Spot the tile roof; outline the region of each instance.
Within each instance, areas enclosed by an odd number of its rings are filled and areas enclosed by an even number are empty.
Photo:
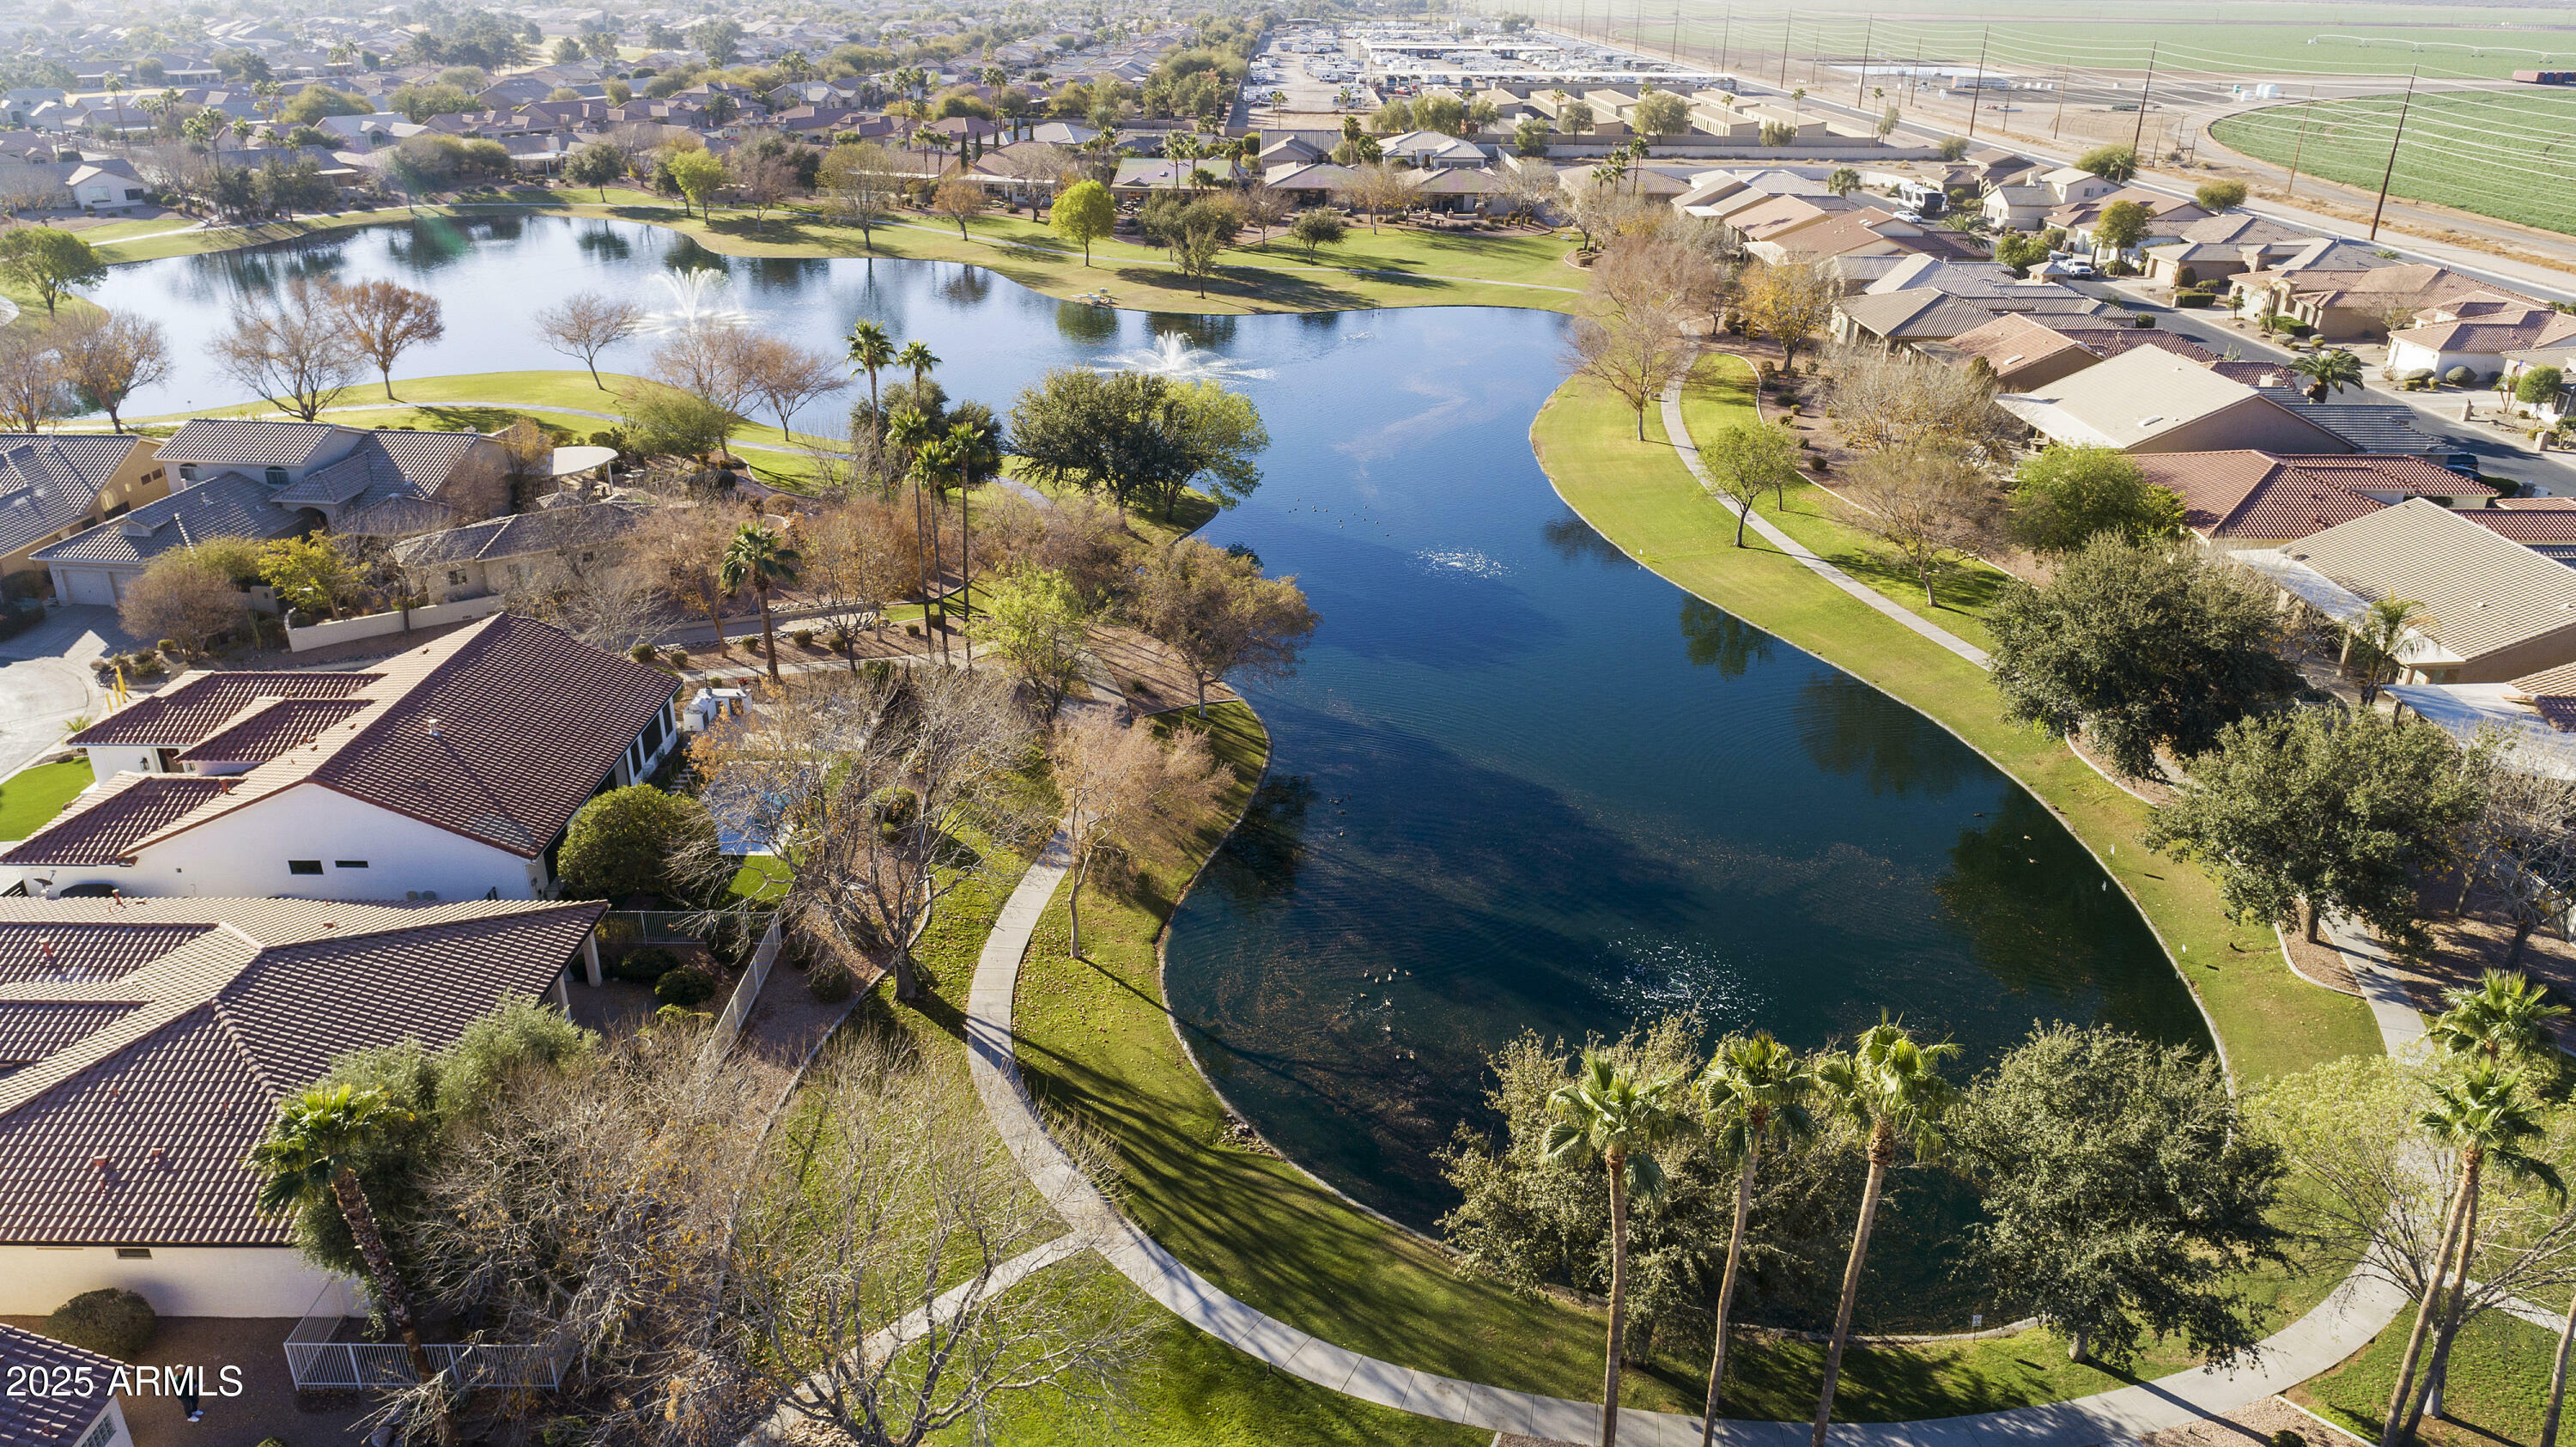
[[[2405,598],[2421,602],[2434,624],[2427,630],[2440,648],[2462,659],[2472,659],[2533,638],[2576,627],[2576,568],[2570,568],[2420,497],[2282,546],[2280,553],[2368,599]]]
[[[119,978],[198,937],[214,926],[203,923],[130,923],[100,924],[0,921],[0,986],[36,981],[107,980]]]
[[[1973,331],[1987,324],[1993,315],[1972,302],[1927,287],[1908,290],[1868,294],[1843,299],[1837,306],[1854,325],[1873,335],[1893,340],[1948,339]]]
[[[112,1359],[21,1328],[0,1324],[0,1362],[45,1371],[49,1379],[60,1369],[75,1388],[84,1369],[95,1386],[92,1391],[48,1395],[27,1391],[0,1394],[0,1443],[12,1447],[61,1447],[72,1442],[108,1408],[110,1388],[122,1365]]]
[[[2008,374],[2019,367],[2071,350],[2092,351],[2071,334],[2053,329],[2021,313],[2008,313],[1972,330],[1949,338],[1949,345],[1972,357],[1983,357],[1998,374]]]
[[[2576,512],[2560,510],[2514,510],[2495,508],[2457,509],[2459,515],[2506,538],[2529,545],[2576,542]]]
[[[2214,364],[2221,360],[2219,356],[2196,343],[2161,329],[2128,327],[2086,327],[2077,335],[2081,345],[2105,359],[2143,348],[2154,348],[2202,365]]]
[[[245,537],[263,541],[295,535],[308,527],[311,521],[275,504],[273,487],[248,474],[229,470],[206,477],[191,485],[30,555],[37,562],[145,563],[167,551],[215,538]]]
[[[178,758],[182,763],[230,763],[267,761],[290,750],[312,744],[323,732],[372,706],[370,701],[358,698],[331,699],[281,699],[261,701],[228,727],[183,751]]]
[[[2489,489],[2414,457],[2329,454],[2281,455],[2251,449],[2192,453],[2142,454],[2135,459],[2148,480],[2177,493],[2184,501],[2186,526],[2206,536],[2293,540],[2383,509],[2389,502],[2373,495],[2453,497],[2485,494]]]
[[[0,434],[0,553],[10,552],[41,539],[80,519],[95,505],[99,494],[143,439],[134,435],[38,435]]]
[[[144,792],[91,823],[96,796],[3,855],[0,863],[104,863],[132,857],[163,840],[303,784],[315,784],[531,859],[542,853],[679,687],[670,674],[585,643],[546,623],[504,612],[386,661],[368,675],[324,675],[363,680],[347,696],[366,705],[321,728],[309,746],[292,747],[235,776],[151,775],[161,783],[120,782],[117,793]],[[269,747],[320,715],[306,712],[281,718],[273,730],[246,719],[243,741]],[[208,720],[189,746],[204,743],[236,714],[214,717],[212,704],[190,716]],[[199,788],[189,807],[167,813],[186,787]],[[234,695],[248,704],[266,682]]]
[[[2143,348],[2120,355],[2046,385],[2038,392],[2000,396],[1997,404],[2055,440],[2130,447],[2178,427],[2258,400],[2256,390],[2217,375],[2204,366],[2161,350]],[[2320,443],[2330,446],[2332,438],[2320,434]]]
[[[0,925],[155,928],[164,921],[204,926],[204,933],[114,982],[0,985],[0,1039],[52,1040],[50,1051],[0,1079],[0,1240],[29,1244],[274,1245],[289,1241],[288,1225],[254,1211],[255,1182],[242,1163],[285,1094],[319,1078],[340,1053],[409,1039],[440,1046],[508,995],[544,992],[595,926],[604,905],[516,902],[384,905],[298,901],[161,899],[125,902],[0,900]]]
[[[238,781],[195,775],[119,773],[75,799],[62,813],[35,834],[0,853],[0,864],[86,866],[114,864],[126,858],[132,845],[225,794]]]
[[[433,497],[454,471],[458,463],[480,439],[475,433],[411,431],[365,432],[347,457],[332,463],[277,491],[275,498],[280,505],[340,504],[360,499],[368,506],[395,500],[423,500]]]
[[[356,695],[383,676],[377,673],[245,670],[241,671],[192,671],[65,741],[75,747],[109,745],[183,748],[202,742],[265,699],[344,699]]]
[[[328,443],[351,430],[332,423],[198,418],[185,422],[162,447],[158,460],[173,467],[183,463],[235,466],[298,466],[308,461]]]
[[[514,514],[463,527],[426,534],[397,543],[391,552],[399,561],[412,566],[518,557],[559,551],[573,545],[606,542],[635,529],[648,509],[641,504],[607,501]]]
[[[2365,453],[2408,454],[2421,456],[2446,455],[2462,450],[2455,444],[2416,429],[2414,410],[2398,402],[2341,401],[2331,395],[2325,401],[2312,401],[2305,395],[2303,380],[2285,373],[2280,384],[2256,387],[2265,397],[2321,426]]]

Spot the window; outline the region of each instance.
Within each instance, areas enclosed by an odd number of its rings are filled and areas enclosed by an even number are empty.
[[[369,867],[369,862],[365,860],[354,860],[343,859],[334,861],[334,867],[340,869],[364,869]]]
[[[197,479],[198,473],[197,465],[192,463],[181,464],[180,475],[183,481],[193,482]]]
[[[319,875],[324,872],[322,862],[317,860],[292,860],[288,862],[290,873],[294,875]]]
[[[148,1247],[117,1247],[115,1256],[121,1260],[152,1260],[152,1250]]]
[[[272,466],[265,469],[266,481],[272,485],[282,485],[290,481],[286,467]]]
[[[449,586],[463,586],[467,580],[467,575],[465,571],[460,569],[451,569],[446,576]]]
[[[118,1439],[117,1418],[112,1414],[103,1410],[88,1432],[81,1439],[78,1447],[107,1447]]]

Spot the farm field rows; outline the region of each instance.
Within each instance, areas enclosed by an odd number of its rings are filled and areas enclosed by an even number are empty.
[[[2414,97],[2390,186],[2392,194],[2564,233],[2576,234],[2576,94],[2419,93]],[[2401,97],[2390,96],[2269,107],[2219,121],[2210,128],[2213,140],[2246,154],[2286,166],[2296,155],[2301,172],[2375,190],[2386,164]]]

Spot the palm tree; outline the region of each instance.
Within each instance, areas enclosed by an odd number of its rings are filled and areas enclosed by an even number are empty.
[[[1616,1447],[1618,1400],[1624,1342],[1628,1212],[1632,1194],[1650,1201],[1660,1194],[1663,1176],[1653,1152],[1691,1126],[1688,1118],[1670,1099],[1684,1086],[1680,1071],[1642,1081],[1634,1080],[1610,1055],[1587,1050],[1576,1080],[1553,1091],[1547,1104],[1556,1117],[1545,1136],[1546,1156],[1581,1167],[1599,1166],[1608,1176],[1611,1209],[1612,1271],[1600,1439],[1601,1447]]]
[[[2490,1164],[2516,1178],[2537,1183],[2563,1199],[2564,1185],[2555,1169],[2522,1148],[2544,1131],[2518,1073],[2487,1059],[2477,1057],[2460,1076],[2431,1086],[2433,1104],[2420,1115],[2417,1122],[2438,1143],[2459,1153],[2459,1183],[2448,1211],[2435,1262],[2416,1313],[2384,1421],[2381,1447],[2394,1447],[2411,1437],[2417,1417],[2407,1408],[2425,1339],[2439,1308],[2442,1289],[2455,1268],[2460,1278],[2449,1310],[2456,1314],[2467,1289],[2475,1248],[2474,1212],[2481,1173]]]
[[[849,336],[848,359],[853,367],[864,372],[870,384],[871,415],[875,418],[876,439],[881,444],[885,436],[885,422],[880,405],[879,390],[879,375],[882,369],[894,363],[896,351],[884,326],[879,322],[863,319],[854,323]]]
[[[1908,1139],[1919,1156],[1928,1156],[1939,1149],[1939,1124],[1957,1092],[1938,1072],[1959,1053],[1956,1044],[1921,1045],[1896,1021],[1886,1018],[1862,1033],[1850,1052],[1831,1056],[1814,1069],[1819,1089],[1832,1110],[1866,1131],[1868,1166],[1863,1196],[1824,1370],[1822,1392],[1811,1436],[1811,1447],[1823,1447],[1871,1230],[1900,1135]]]
[[[916,400],[928,375],[942,361],[918,340],[906,344],[893,359],[894,364],[912,372]]]
[[[953,423],[944,440],[961,494],[961,608],[971,622],[971,488],[998,470],[1001,463],[1001,438],[998,424],[961,419]],[[971,667],[971,632],[963,637],[964,662]]]
[[[729,541],[719,562],[719,581],[726,592],[736,591],[747,583],[753,589],[759,603],[768,671],[774,684],[782,681],[776,657],[771,608],[772,588],[795,581],[801,559],[797,551],[781,546],[777,535],[758,523],[743,523]]]
[[[1829,175],[1825,183],[1829,191],[1838,196],[1847,196],[1850,192],[1860,189],[1862,182],[1857,170],[1849,167],[1837,167]]]
[[[2288,370],[2308,379],[2307,394],[2311,401],[2323,401],[2330,392],[2338,392],[2348,387],[2358,390],[2364,386],[2363,368],[2357,356],[2348,350],[2337,348],[2321,351],[2297,358],[2289,364]]]
[[[2367,708],[2384,682],[2394,680],[2401,660],[2401,650],[2409,633],[2427,633],[2438,624],[2415,600],[2384,598],[2373,602],[2350,629],[2347,659],[2360,669],[2362,702]]]
[[[945,482],[956,464],[948,438],[931,434],[918,413],[906,408],[898,417],[910,415],[918,425],[903,430],[915,432],[918,439],[912,443],[909,473],[915,484],[917,529],[925,524],[922,497],[925,485],[937,500],[944,500]],[[929,548],[925,558],[926,571],[922,591],[924,625],[936,637],[943,663],[947,661],[946,608],[943,561],[940,554],[938,508],[936,501],[926,512]],[[933,623],[934,592],[937,596],[937,622]]]
[[[1803,1136],[1814,1128],[1806,1100],[1815,1085],[1808,1062],[1765,1031],[1746,1037],[1731,1037],[1721,1042],[1697,1085],[1706,1128],[1716,1137],[1722,1151],[1740,1161],[1734,1220],[1716,1310],[1715,1342],[1704,1416],[1703,1447],[1713,1444],[1726,1366],[1729,1315],[1737,1284],[1758,1161],[1763,1148]]]
[[[356,1168],[396,1127],[412,1122],[412,1114],[390,1103],[380,1090],[314,1086],[282,1102],[267,1138],[254,1148],[246,1164],[262,1178],[255,1204],[267,1216],[288,1216],[329,1199],[342,1215],[373,1282],[376,1300],[402,1340],[414,1370],[424,1385],[440,1378],[420,1338],[407,1289],[399,1275]],[[453,1445],[455,1435],[442,1392],[435,1400],[438,1441]]]

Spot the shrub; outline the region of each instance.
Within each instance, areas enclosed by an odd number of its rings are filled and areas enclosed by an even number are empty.
[[[182,651],[177,642],[169,637],[158,640],[155,646],[156,650],[163,654],[175,656]]]
[[[904,626],[907,637],[919,638],[923,635],[920,625],[916,622],[907,622]]]
[[[663,975],[654,985],[655,998],[664,1005],[693,1008],[714,997],[718,986],[715,977],[703,969],[693,965],[684,965]]]
[[[2177,267],[2173,282],[2178,289],[2192,289],[2198,286],[2198,278],[2195,268],[2187,264]]]
[[[632,951],[607,965],[607,973],[615,978],[636,983],[652,984],[681,965],[681,961],[674,951],[660,945],[648,945]]]
[[[832,959],[816,963],[808,973],[808,986],[814,998],[822,1003],[838,1003],[849,999],[856,991],[856,976],[844,965]]]
[[[665,650],[664,659],[672,668],[683,668],[687,666],[691,658],[685,647],[674,645]]]
[[[2456,386],[2468,386],[2476,380],[2476,374],[2472,368],[2466,365],[2456,365],[2444,373],[2444,380]]]
[[[586,803],[570,824],[558,856],[558,871],[565,891],[573,897],[617,899],[636,892],[676,893],[673,863],[714,844],[715,826],[703,803],[643,785],[635,785],[604,793]]]
[[[2125,259],[2114,259],[2104,269],[2105,274],[2114,277],[2132,277],[2138,274],[2137,267]]]
[[[133,1361],[149,1346],[157,1327],[154,1311],[141,1295],[121,1288],[103,1288],[75,1296],[48,1316],[44,1333],[63,1342],[121,1360]]]
[[[2175,306],[2180,309],[2201,309],[2211,307],[2214,298],[2211,293],[2195,290],[2176,292],[2173,300]]]
[[[654,646],[647,642],[639,642],[629,647],[628,656],[635,661],[648,664],[654,661],[656,652]]]
[[[816,630],[809,628],[790,629],[787,636],[797,646],[808,650],[812,649],[818,636]]]

